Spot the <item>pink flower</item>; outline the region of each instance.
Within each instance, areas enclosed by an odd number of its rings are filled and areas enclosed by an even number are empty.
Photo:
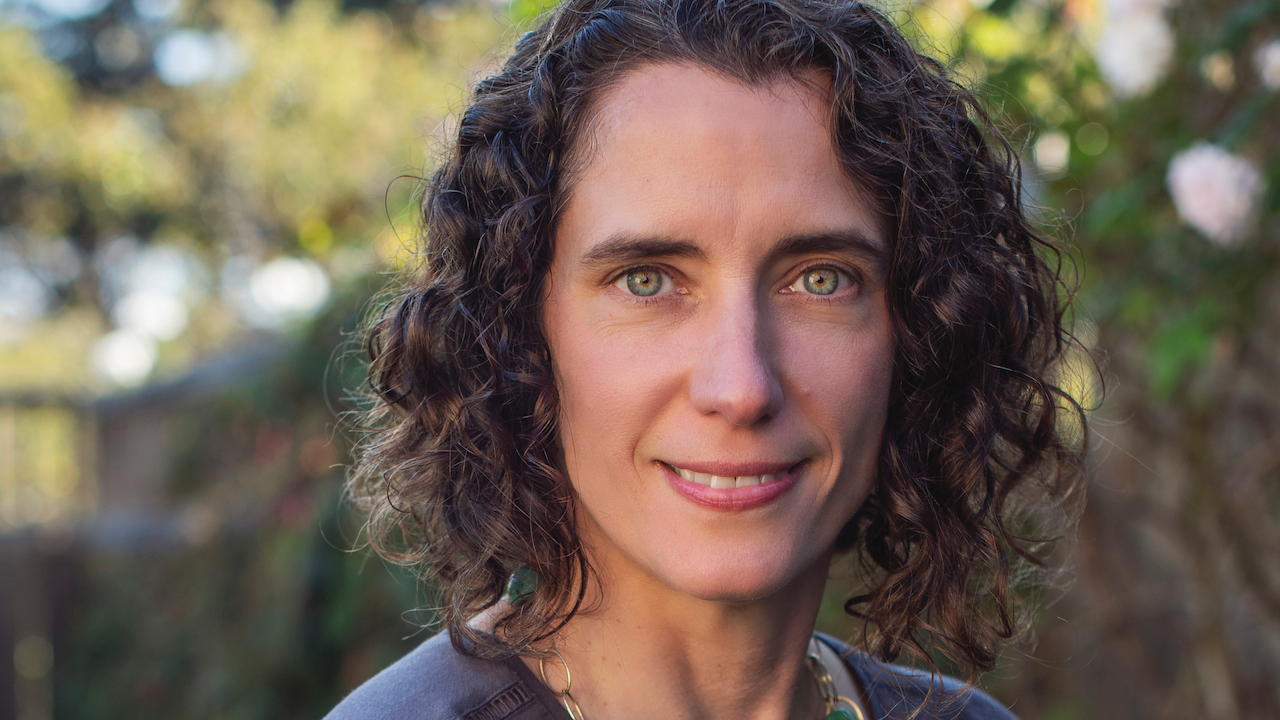
[[[1280,90],[1280,40],[1273,40],[1258,48],[1254,56],[1255,64],[1264,85],[1270,90]]]
[[[1174,156],[1168,169],[1167,182],[1177,211],[1183,220],[1221,246],[1230,247],[1242,240],[1256,216],[1263,189],[1262,175],[1252,163],[1213,144],[1199,143]]]
[[[1163,79],[1173,54],[1174,40],[1172,33],[1159,8],[1151,9],[1141,6],[1137,10],[1117,15],[1111,18],[1094,51],[1099,70],[1117,95],[1123,97],[1133,97],[1147,94]]]

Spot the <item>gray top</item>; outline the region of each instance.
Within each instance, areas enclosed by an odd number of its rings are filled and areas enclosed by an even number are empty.
[[[355,690],[326,716],[325,720],[571,720],[558,700],[517,657],[500,660],[477,659],[456,652],[446,633],[439,633]],[[870,720],[907,719],[924,703],[931,686],[936,689],[939,681],[934,675],[898,666],[880,663],[830,637],[819,634],[820,639],[838,651],[866,689]],[[936,692],[917,720],[1017,720],[1010,712],[979,689],[963,690],[963,684],[952,678],[941,678],[942,693]]]

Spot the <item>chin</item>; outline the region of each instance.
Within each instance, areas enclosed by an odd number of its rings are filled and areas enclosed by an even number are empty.
[[[808,569],[795,559],[778,559],[773,562],[761,562],[759,557],[745,558],[731,558],[717,557],[693,567],[673,568],[666,578],[667,584],[689,596],[705,601],[735,604],[756,602],[791,591]]]

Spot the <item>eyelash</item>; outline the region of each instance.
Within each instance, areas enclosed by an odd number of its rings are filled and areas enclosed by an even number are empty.
[[[861,279],[858,273],[846,267],[828,262],[819,262],[805,267],[792,275],[792,279],[785,286],[782,293],[798,282],[807,274],[817,270],[828,269],[833,270],[843,276],[847,281],[849,286],[857,286],[861,284]],[[627,268],[613,277],[608,284],[616,287],[630,275],[641,272],[654,272],[662,276],[667,283],[675,284],[674,273],[659,266],[649,265],[642,265]],[[622,288],[617,288],[628,301],[647,306],[662,302],[671,294],[681,294],[678,288],[670,292],[662,292],[653,296],[644,296],[633,294]],[[812,300],[831,303],[834,298],[804,292]],[[840,288],[837,293],[847,288]]]

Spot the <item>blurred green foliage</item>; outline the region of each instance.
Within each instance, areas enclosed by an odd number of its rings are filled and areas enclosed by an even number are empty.
[[[223,59],[225,75],[184,87],[170,87],[152,75],[118,89],[87,86],[43,53],[32,29],[0,23],[0,184],[4,189],[0,223],[13,243],[31,255],[43,244],[66,237],[84,260],[93,262],[113,239],[123,237],[180,248],[215,268],[237,253],[262,261],[282,255],[302,255],[318,260],[338,283],[359,282],[384,269],[411,231],[413,181],[393,182],[396,175],[421,176],[448,130],[447,113],[462,102],[471,71],[492,54],[504,28],[491,11],[465,6],[392,6],[389,12],[366,10],[345,14],[325,0],[302,0],[281,10],[259,0],[221,0],[190,7],[180,24],[215,29],[234,43],[234,57]],[[0,388],[107,389],[83,360],[94,340],[111,326],[111,298],[103,298],[102,278],[87,270],[69,287],[59,288],[58,311],[22,326],[17,341],[0,343]],[[191,326],[176,342],[161,343],[159,375],[181,373],[193,360],[237,341],[245,329],[216,293],[192,309]],[[216,290],[216,278],[207,278],[205,291]],[[71,362],[48,363],[46,358],[76,358]]]

